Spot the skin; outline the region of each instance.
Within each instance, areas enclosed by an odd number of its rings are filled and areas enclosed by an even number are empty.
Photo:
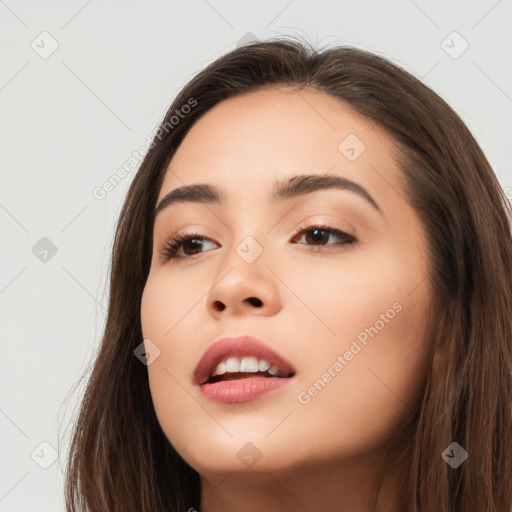
[[[182,456],[201,476],[201,512],[332,510],[396,512],[401,509],[395,494],[402,472],[382,463],[385,448],[420,400],[432,351],[426,332],[429,303],[427,248],[423,227],[400,186],[400,170],[391,156],[393,141],[387,133],[337,99],[312,89],[297,90],[282,86],[227,99],[206,113],[189,131],[167,169],[158,202],[170,191],[185,184],[209,183],[221,188],[228,199],[222,204],[178,203],[162,211],[155,220],[152,264],[142,299],[141,316],[144,339],[149,338],[162,352],[148,368],[153,403],[163,432]],[[242,404],[223,404],[206,399],[192,380],[193,369],[208,346],[219,337],[245,334],[260,339],[292,363],[298,372],[282,389]],[[274,181],[298,174],[335,175],[351,179],[366,189],[380,207],[380,213],[358,194],[344,190],[322,190],[273,203],[267,199]],[[317,394],[304,404],[298,399],[346,352],[364,329],[373,325],[395,304],[402,308]],[[161,251],[168,237],[182,231],[198,231],[210,238],[188,259],[165,261]],[[333,232],[321,245],[310,233],[293,234],[300,225],[325,224],[357,238],[356,245],[343,245]],[[367,146],[357,159],[350,162],[337,146],[350,134],[354,134]],[[235,250],[246,236],[253,236],[264,252],[250,265]],[[257,463],[247,468],[236,453],[250,441],[262,454]],[[375,485],[381,470],[387,476],[375,505]],[[244,300],[256,296],[262,303],[260,307]]]

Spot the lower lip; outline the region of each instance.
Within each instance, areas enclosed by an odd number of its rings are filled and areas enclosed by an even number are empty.
[[[274,390],[280,389],[290,381],[290,378],[264,377],[249,377],[244,379],[224,381],[220,381],[215,383],[207,383],[200,386],[202,393],[208,398],[214,401],[226,403],[237,403],[249,401]]]

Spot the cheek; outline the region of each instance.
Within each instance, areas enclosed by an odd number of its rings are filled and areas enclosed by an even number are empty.
[[[209,288],[208,279],[189,272],[172,272],[165,266],[150,273],[144,289],[141,301],[141,321],[144,338],[159,339],[165,343],[169,340],[176,339],[175,333],[181,328],[181,322],[186,319],[195,307],[199,307],[198,303],[206,294]]]
[[[198,438],[197,425],[199,420],[197,403],[191,397],[188,384],[178,372],[170,370],[164,356],[158,359],[148,368],[149,374],[149,385],[154,409],[159,423],[165,435],[177,451],[189,461],[196,454],[196,450],[201,448],[201,438]],[[207,424],[206,418],[201,419]],[[206,451],[208,447],[202,447]]]
[[[302,360],[302,366],[308,369],[300,383],[302,394],[299,401],[303,409],[304,421],[299,428],[307,428],[307,415],[325,417],[327,425],[337,424],[344,430],[353,448],[360,442],[384,443],[412,411],[423,388],[430,348],[426,338],[428,294],[419,257],[409,264],[391,251],[379,253],[379,261],[372,261],[361,254],[348,265],[317,268],[309,274],[310,281],[302,283],[302,291],[323,321],[335,334],[323,329],[321,350],[310,351]],[[313,282],[330,284],[323,289],[312,287]],[[326,428],[320,435],[330,436]]]
[[[204,296],[207,289],[205,282],[195,284],[190,279],[170,278],[162,273],[150,275],[143,292],[141,303],[141,322],[144,339],[149,339],[156,344],[160,352],[160,356],[148,368],[150,376],[154,373],[166,370],[182,382],[190,378],[188,364],[190,357],[190,352],[193,348],[194,330],[197,326],[197,316],[196,311],[200,308],[199,299]]]
[[[198,302],[206,293],[208,289],[206,279],[199,280],[181,277],[177,273],[171,277],[163,270],[150,274],[143,292],[141,303],[141,321],[143,337],[156,345],[160,351],[159,355],[148,367],[148,377],[153,406],[159,422],[168,438],[171,439],[176,449],[182,453],[187,453],[191,445],[197,444],[196,433],[190,426],[191,419],[199,414],[197,403],[191,398],[190,393],[193,364],[196,356],[190,352],[195,348],[191,342],[197,331],[197,310],[201,307]]]
[[[317,438],[330,439],[336,445],[334,450],[344,454],[356,454],[366,449],[374,449],[387,443],[402,424],[412,413],[424,388],[428,355],[428,348],[422,335],[423,327],[411,302],[401,298],[402,307],[388,323],[369,316],[368,321],[362,329],[359,325],[352,325],[352,330],[359,333],[352,337],[341,337],[332,343],[328,354],[309,358],[310,370],[300,384],[301,395],[297,395],[300,413],[297,417],[297,427],[304,436],[313,434]],[[322,418],[322,422],[313,424],[307,418]],[[332,425],[338,425],[338,431],[333,434]],[[375,308],[380,312],[383,308]],[[337,324],[341,328],[345,325]]]
[[[293,291],[300,300],[301,307],[307,306],[318,319],[318,332],[322,331],[326,340],[341,343],[354,337],[378,321],[381,326],[380,315],[384,314],[387,320],[391,317],[391,323],[406,323],[421,324],[426,307],[424,280],[424,266],[417,254],[406,258],[390,244],[388,246],[348,252],[339,258],[325,259],[317,265],[308,260],[304,268],[289,266],[279,269],[284,281],[293,284]],[[396,310],[401,309],[400,305],[407,308],[407,314],[399,314]]]

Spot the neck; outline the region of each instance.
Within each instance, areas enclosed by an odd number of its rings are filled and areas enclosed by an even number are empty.
[[[258,512],[262,511],[315,512],[334,510],[353,512],[398,512],[404,510],[398,500],[398,489],[403,473],[403,468],[386,468],[382,457],[376,459],[374,454],[372,460],[342,461],[331,460],[327,463],[307,464],[296,466],[291,470],[274,470],[255,467],[244,471],[232,471],[221,475],[201,476],[201,512]]]

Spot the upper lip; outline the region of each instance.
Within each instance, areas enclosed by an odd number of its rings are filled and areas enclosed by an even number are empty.
[[[295,374],[295,370],[289,362],[269,347],[259,340],[247,335],[236,337],[226,337],[216,340],[206,349],[195,368],[193,375],[194,383],[198,385],[205,383],[209,378],[212,372],[219,363],[230,357],[236,357],[253,356],[258,358],[267,360],[272,366],[276,366],[282,371],[289,374]]]

